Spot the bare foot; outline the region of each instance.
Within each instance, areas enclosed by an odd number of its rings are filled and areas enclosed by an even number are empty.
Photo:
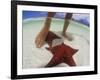
[[[62,35],[70,41],[74,40],[73,39],[72,35],[70,34],[62,33]]]
[[[45,43],[46,33],[45,32],[41,32],[36,36],[35,43],[37,48],[38,48],[42,47]]]
[[[49,17],[53,17],[55,14],[55,12],[48,12],[48,17],[46,18],[44,26],[41,30],[37,36],[35,41],[36,47],[40,48],[41,47],[44,45],[46,36],[47,36],[50,26],[51,22],[51,18]]]

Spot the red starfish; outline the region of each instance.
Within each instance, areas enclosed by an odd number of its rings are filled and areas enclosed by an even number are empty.
[[[50,51],[53,55],[53,57],[50,61],[45,67],[52,67],[57,65],[61,63],[65,63],[69,65],[70,66],[76,66],[76,64],[72,56],[78,51],[78,49],[74,49],[69,46],[64,44],[61,40],[61,38],[57,36],[57,35],[50,31],[47,36],[46,41],[48,43],[49,47],[47,48],[46,46],[46,49]],[[57,40],[58,38],[60,41],[61,42],[57,42],[56,46],[52,46],[55,39]]]

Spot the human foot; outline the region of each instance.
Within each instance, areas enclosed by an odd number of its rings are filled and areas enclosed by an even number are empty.
[[[73,39],[72,35],[68,33],[69,34],[63,33],[61,34],[70,41],[74,40]]]
[[[36,36],[35,43],[37,48],[41,48],[45,43],[46,33],[45,32],[41,32]]]

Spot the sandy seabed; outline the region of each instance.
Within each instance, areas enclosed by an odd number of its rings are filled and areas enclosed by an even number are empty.
[[[23,65],[22,63],[23,68],[43,68],[51,59],[53,55],[51,54],[53,53],[51,53],[44,48],[49,45],[45,44],[42,48],[36,48],[35,43],[34,44],[35,38],[36,36],[43,26],[44,22],[44,19],[40,19],[36,20],[32,19],[33,20],[29,20],[23,21],[23,32],[22,30],[23,35],[22,46],[23,46],[22,51],[23,51],[22,56],[23,56],[22,61]],[[86,26],[73,21],[70,21],[70,25],[69,25],[67,34],[71,36],[74,39],[71,41],[69,41],[61,35],[61,29],[62,31],[64,21],[59,19],[53,19],[51,26],[51,31],[55,32],[55,34],[56,34],[63,38],[65,44],[66,44],[76,49],[80,49],[79,50],[73,57],[78,67],[79,66],[89,66],[90,62],[90,53],[89,36],[89,28]],[[67,64],[63,63],[60,64],[55,67],[61,67],[68,66]]]

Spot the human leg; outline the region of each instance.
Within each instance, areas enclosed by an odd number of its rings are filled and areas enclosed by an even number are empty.
[[[50,28],[50,26],[52,18],[55,14],[55,12],[48,12],[48,15],[45,21],[45,22],[44,26],[36,37],[35,41],[36,47],[40,48],[41,47],[44,45],[45,39],[47,35]]]
[[[64,25],[62,33],[63,36],[67,38],[67,39],[71,41],[72,39],[72,37],[71,36],[66,34],[66,31],[70,23],[69,21],[72,17],[73,14],[71,13],[67,13],[65,16]]]

